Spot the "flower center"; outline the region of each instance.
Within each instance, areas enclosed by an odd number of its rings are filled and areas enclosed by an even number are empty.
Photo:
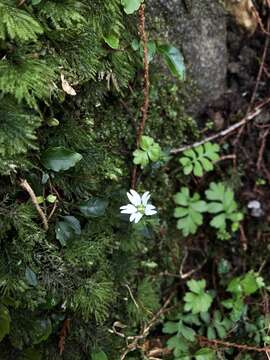
[[[138,212],[141,212],[139,213],[144,214],[145,210],[145,206],[143,205],[138,205],[137,208]]]

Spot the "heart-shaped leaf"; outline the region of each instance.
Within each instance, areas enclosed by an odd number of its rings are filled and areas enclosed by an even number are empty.
[[[77,162],[78,162],[82,159],[82,155],[69,149],[68,149],[61,147],[54,147],[56,148],[51,148],[46,150],[43,154],[41,158],[41,161],[43,165],[46,169],[56,171],[54,172],[64,171],[70,169],[70,168],[75,166]]]
[[[28,284],[32,286],[36,287],[38,283],[36,275],[32,270],[31,268],[27,267],[25,271],[25,277]]]
[[[165,45],[159,45],[158,48],[159,53],[162,55],[166,63],[172,74],[182,80],[186,79],[185,78],[185,68],[184,59],[182,55],[179,50],[175,47],[171,45],[167,44],[163,44]]]
[[[82,203],[81,203],[79,207],[81,212],[87,217],[98,217],[103,216],[108,205],[108,201],[103,199],[97,198],[94,197]]]
[[[121,0],[121,2],[124,8],[125,13],[128,14],[132,14],[139,9],[140,6],[143,1],[144,0]]]
[[[80,221],[73,216],[64,216],[62,221],[58,221],[56,225],[55,230],[57,241],[58,239],[62,246],[66,246],[66,242],[74,236],[76,235],[80,235],[81,231]]]
[[[106,42],[107,45],[113,49],[115,49],[115,50],[119,48],[119,39],[116,35],[112,34],[111,35],[105,36],[103,37],[105,42]]]

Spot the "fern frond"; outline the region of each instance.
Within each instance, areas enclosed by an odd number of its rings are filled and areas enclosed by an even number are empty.
[[[41,26],[30,14],[23,10],[19,9],[16,5],[16,1],[10,0],[0,1],[0,39],[5,39],[7,38],[24,41],[36,41],[39,35],[43,33],[43,29]]]
[[[0,66],[0,90],[5,94],[10,94],[14,96],[18,102],[25,100],[28,105],[33,108],[37,108],[37,104],[36,100],[39,99],[45,100],[50,97],[53,87],[53,81],[55,77],[54,69],[47,63],[41,60],[21,58],[19,62],[12,62],[6,59],[1,61]]]
[[[40,8],[39,15],[47,20],[47,24],[50,25],[56,29],[67,28],[74,27],[74,25],[80,26],[86,22],[85,18],[82,15],[83,11],[85,7],[82,3],[78,1],[74,2],[69,0],[58,2],[48,0],[42,2]]]
[[[36,137],[35,130],[40,126],[41,122],[40,117],[20,107],[10,99],[5,98],[0,101],[0,117],[1,121],[0,134],[0,158],[10,157],[19,154],[26,153],[30,149],[38,149],[36,142],[35,144]]]

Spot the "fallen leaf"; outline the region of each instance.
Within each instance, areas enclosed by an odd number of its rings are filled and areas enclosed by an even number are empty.
[[[225,2],[227,9],[229,12],[235,19],[237,23],[251,33],[254,33],[258,25],[258,15],[252,0],[226,0]]]
[[[69,95],[74,96],[76,95],[76,91],[74,89],[68,82],[64,77],[64,75],[65,74],[61,73],[61,77],[62,87],[63,91]]]

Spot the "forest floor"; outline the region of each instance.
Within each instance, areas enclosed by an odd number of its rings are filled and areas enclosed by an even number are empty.
[[[179,274],[164,274],[179,277],[179,282],[173,282],[173,288],[166,289],[164,296],[164,305],[142,330],[141,334],[133,339],[127,352],[137,347],[140,342],[140,348],[148,359],[170,358],[172,352],[166,348],[165,344],[168,339],[168,335],[160,334],[162,327],[151,333],[154,326],[178,305],[172,305],[171,301],[176,292],[180,291],[179,301],[183,293],[183,284],[192,276],[198,279],[205,278],[211,289],[215,289],[219,300],[220,292],[219,283],[223,281],[220,269],[222,260],[229,259],[230,265],[230,274],[242,274],[253,269],[263,276],[265,281],[269,283],[270,247],[269,243],[270,237],[270,158],[269,154],[270,144],[270,94],[269,90],[270,76],[270,18],[265,14],[261,14],[259,25],[255,33],[248,34],[240,28],[231,20],[228,25],[228,91],[218,99],[208,106],[200,116],[200,121],[206,125],[202,130],[199,143],[205,143],[209,140],[214,140],[222,147],[224,154],[219,160],[215,172],[193,181],[192,190],[199,192],[205,183],[213,181],[218,177],[229,180],[237,192],[237,199],[242,206],[245,217],[240,226],[238,234],[234,237],[233,242],[222,241],[213,248],[210,243],[211,237],[206,228],[199,236],[186,237],[185,248],[189,250],[184,257]],[[227,340],[212,340],[199,336],[201,345],[216,349],[220,359],[262,359],[269,358],[269,349],[258,346],[251,347],[246,335],[239,341],[237,332]],[[264,290],[256,301],[262,314],[268,314],[270,310],[268,293]],[[211,129],[207,128],[207,122],[210,118],[213,124]],[[226,354],[221,353],[225,349],[230,349],[232,353]],[[179,154],[186,148],[172,150]],[[246,304],[253,300],[246,298]],[[245,353],[252,353],[249,358]],[[150,338],[146,339],[150,331]]]

